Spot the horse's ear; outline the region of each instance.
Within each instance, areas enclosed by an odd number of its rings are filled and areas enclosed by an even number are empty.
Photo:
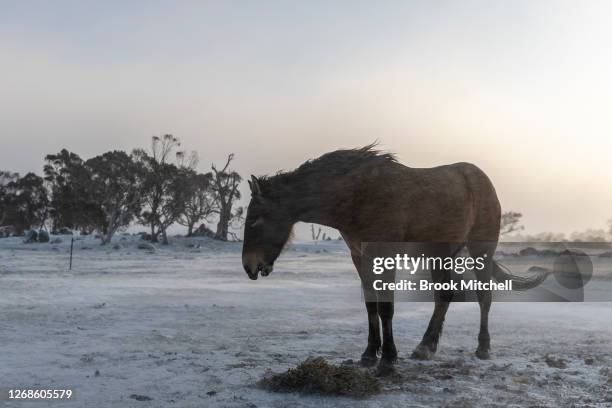
[[[249,180],[249,186],[251,190],[252,196],[252,197],[257,198],[261,198],[261,190],[260,186],[259,181],[254,175],[251,175],[251,180]]]

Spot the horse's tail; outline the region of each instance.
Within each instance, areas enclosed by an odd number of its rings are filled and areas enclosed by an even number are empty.
[[[492,274],[496,281],[512,280],[512,288],[520,291],[530,289],[539,286],[548,276],[552,272],[544,268],[536,267],[529,268],[530,270],[538,273],[530,277],[524,277],[513,275],[508,268],[493,260],[493,269]]]

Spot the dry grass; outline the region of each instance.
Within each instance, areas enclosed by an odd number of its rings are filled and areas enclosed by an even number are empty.
[[[297,392],[305,394],[334,395],[340,395],[358,398],[363,398],[380,392],[380,385],[377,379],[367,372],[351,365],[330,365],[323,357],[307,359],[296,367],[283,373],[267,375],[260,381],[260,385],[266,389],[276,392]]]

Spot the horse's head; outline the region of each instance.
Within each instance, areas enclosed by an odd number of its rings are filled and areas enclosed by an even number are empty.
[[[245,224],[242,259],[244,268],[250,279],[256,280],[260,271],[263,277],[269,275],[272,271],[274,262],[278,257],[289,238],[294,223],[287,208],[272,198],[270,193],[262,190],[260,181],[252,175],[249,184],[252,195],[247,212]]]

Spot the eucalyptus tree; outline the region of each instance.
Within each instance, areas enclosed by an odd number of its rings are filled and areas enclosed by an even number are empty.
[[[100,210],[96,212],[101,216],[96,217],[98,229],[101,233],[102,244],[108,244],[117,230],[128,225],[140,213],[142,198],[142,188],[144,177],[143,167],[124,151],[111,151],[85,161],[85,165],[91,177],[89,186],[90,192],[89,196],[97,205]]]

